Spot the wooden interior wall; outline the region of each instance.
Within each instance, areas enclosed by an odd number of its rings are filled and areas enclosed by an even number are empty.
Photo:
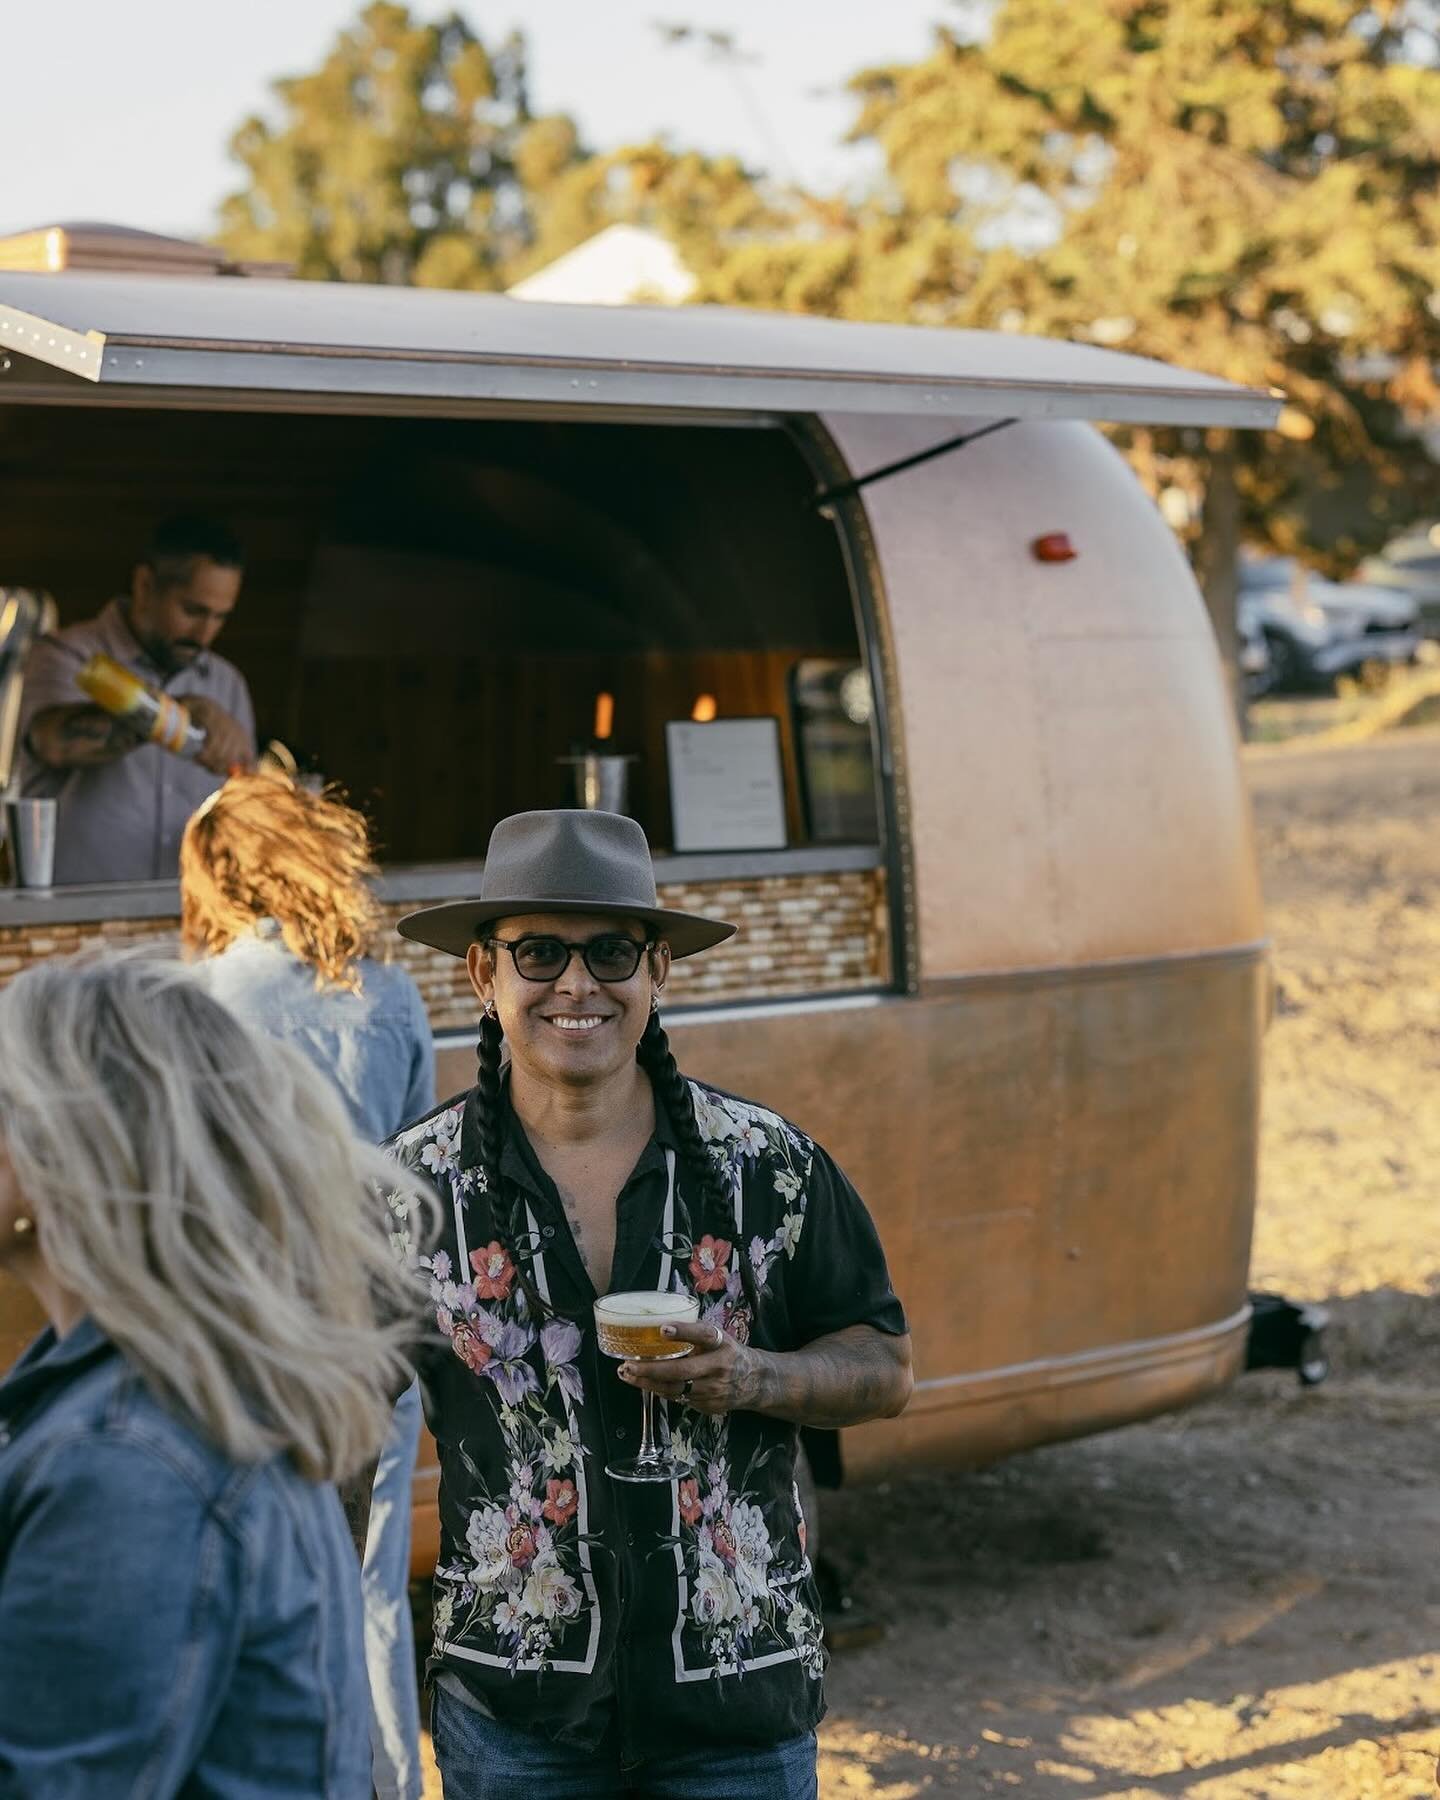
[[[597,692],[608,691],[615,698],[614,750],[639,754],[631,773],[632,810],[658,849],[671,841],[664,727],[668,720],[688,718],[697,695],[714,694],[723,716],[779,715],[790,841],[801,842],[802,829],[787,690],[793,652],[651,653],[621,657],[519,657],[446,659],[407,656],[385,661],[306,661],[303,678],[307,744],[324,768],[346,767],[348,787],[374,819],[382,858],[396,863],[480,857],[493,824],[508,811],[573,803],[558,756],[588,736]]]
[[[130,572],[157,520],[177,511],[200,511],[229,521],[247,546],[247,568],[242,600],[218,648],[244,671],[254,697],[262,733],[283,736],[295,726],[300,674],[294,653],[317,538],[324,533],[359,447],[376,429],[371,421],[350,422],[348,444],[328,419],[0,406],[0,584],[40,587],[54,594],[63,624],[91,616],[111,597],[128,589]]]
[[[478,855],[496,818],[517,807],[558,803],[566,791],[555,758],[588,736],[598,690],[616,695],[615,749],[638,752],[634,808],[659,846],[670,838],[663,727],[709,691],[725,717],[773,713],[782,719],[792,841],[802,841],[786,678],[800,656],[859,656],[852,604],[834,532],[807,504],[812,484],[797,452],[777,431],[410,421],[0,406],[0,584],[41,586],[56,595],[63,623],[89,616],[121,590],[155,520],[178,509],[211,512],[231,522],[248,546],[243,597],[219,647],[249,679],[261,729],[307,752],[371,811],[386,861],[433,861]]]

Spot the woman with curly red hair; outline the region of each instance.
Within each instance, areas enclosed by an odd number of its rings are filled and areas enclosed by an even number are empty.
[[[209,991],[246,1021],[300,1049],[337,1087],[358,1132],[378,1143],[434,1106],[434,1042],[419,992],[407,973],[368,954],[378,920],[367,826],[362,814],[333,796],[311,792],[281,776],[260,773],[234,776],[191,817],[181,845],[182,937],[188,954],[205,959]],[[376,1478],[365,1558],[366,1647],[374,1709],[375,1783],[380,1800],[420,1800],[418,1697],[408,1597],[410,1482],[420,1430],[420,1396],[413,1385],[401,1399]]]

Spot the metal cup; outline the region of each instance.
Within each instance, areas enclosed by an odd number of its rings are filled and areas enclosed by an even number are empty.
[[[58,807],[55,798],[22,798],[7,801],[5,807],[7,831],[16,883],[20,887],[37,891],[49,891],[53,884],[53,875]]]
[[[630,765],[636,761],[636,756],[610,753],[588,753],[558,759],[572,770],[575,804],[587,810],[597,810],[621,814],[628,814],[628,793]]]

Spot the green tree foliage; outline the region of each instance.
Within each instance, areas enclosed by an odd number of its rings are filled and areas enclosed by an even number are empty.
[[[275,117],[251,117],[231,136],[230,151],[245,173],[245,185],[222,204],[219,239],[237,258],[287,262],[304,278],[488,289],[505,288],[612,223],[654,224],[702,271],[720,265],[736,241],[755,232],[788,230],[791,214],[773,207],[738,157],[707,157],[648,143],[591,155],[567,115],[535,116],[530,106],[525,41],[513,35],[489,51],[459,12],[427,24],[394,0],[374,0],[336,40],[315,72],[274,81]]]
[[[503,287],[534,250],[538,201],[585,160],[573,122],[562,116],[535,117],[530,107],[524,44],[514,36],[490,51],[458,13],[427,24],[391,0],[375,0],[336,40],[317,70],[275,82],[276,118],[249,118],[232,137],[231,153],[246,171],[246,186],[222,205],[220,240],[236,256],[286,261],[305,277],[482,289]]]
[[[813,203],[795,203],[792,228],[750,235],[706,272],[706,298],[847,316],[1046,333],[1159,357],[1287,394],[1282,432],[1213,445],[1240,484],[1247,536],[1344,566],[1391,525],[1440,506],[1435,467],[1412,429],[1440,402],[1433,375],[1440,344],[1440,51],[1434,8],[1401,0],[999,0],[974,35],[942,30],[925,60],[861,73],[855,136],[881,152],[886,179],[872,199],[822,219]],[[1136,434],[1131,448],[1156,483],[1200,493],[1212,470],[1194,436]]]
[[[621,218],[665,232],[700,280],[699,299],[840,316],[1046,333],[1154,356],[1286,393],[1283,432],[1237,436],[1131,432],[1127,448],[1152,486],[1194,506],[1209,492],[1208,524],[1238,520],[1252,539],[1342,568],[1397,523],[1440,510],[1438,475],[1415,430],[1440,404],[1433,373],[1440,352],[1440,9],[1433,0],[954,0],[953,16],[976,24],[939,31],[927,57],[857,75],[855,138],[876,150],[883,175],[863,200],[815,196],[758,177],[739,160],[645,145],[587,155],[569,118],[532,115],[520,40],[488,50],[458,14],[428,25],[391,0],[377,0],[342,34],[315,73],[277,82],[278,118],[246,122],[231,146],[249,180],[224,206],[222,240],[235,255],[291,261],[304,276],[502,288]]]
[[[619,149],[579,164],[553,185],[539,210],[539,232],[529,266],[540,267],[567,248],[607,225],[623,222],[651,229],[670,239],[685,264],[705,289],[702,298],[715,299],[727,280],[726,272],[752,241],[791,243],[807,212],[828,213],[824,204],[787,190],[775,190],[737,157],[676,150],[656,142]],[[774,304],[770,302],[737,300],[737,304]]]

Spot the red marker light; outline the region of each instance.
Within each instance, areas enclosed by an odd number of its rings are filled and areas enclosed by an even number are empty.
[[[1044,563],[1060,563],[1075,559],[1078,553],[1067,533],[1053,532],[1041,536],[1034,540],[1031,547],[1035,559]]]

